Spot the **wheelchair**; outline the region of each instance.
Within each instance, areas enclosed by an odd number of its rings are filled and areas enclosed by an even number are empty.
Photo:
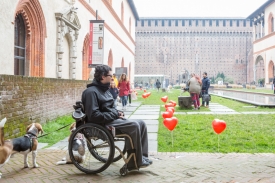
[[[127,175],[128,172],[127,165],[131,158],[135,158],[134,159],[135,166],[137,170],[138,168],[136,161],[136,156],[134,146],[130,135],[117,133],[118,131],[113,127],[107,127],[99,124],[91,123],[85,123],[86,116],[84,112],[84,108],[81,101],[77,101],[73,106],[75,110],[71,116],[76,120],[77,127],[75,131],[71,135],[69,142],[69,148],[68,146],[69,155],[73,164],[81,171],[87,174],[94,174],[99,173],[107,169],[113,161],[114,162],[119,161],[122,157],[125,163],[120,170],[120,174],[123,176]],[[80,164],[75,155],[73,154],[77,153],[73,150],[73,143],[78,133],[82,134],[85,138],[85,154],[83,160]],[[126,151],[126,146],[125,139],[128,138],[132,149]],[[128,158],[124,157],[128,155]]]

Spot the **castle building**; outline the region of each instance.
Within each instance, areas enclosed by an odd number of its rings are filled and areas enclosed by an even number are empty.
[[[202,77],[203,72],[207,72],[209,77],[217,76],[218,73],[224,73],[225,76],[233,79],[235,83],[248,83],[253,81],[253,77],[250,70],[252,59],[253,22],[243,18],[151,18],[140,18],[136,23],[136,39],[135,74],[160,74],[167,75],[170,83],[174,84],[182,81],[182,75],[185,73],[195,73]]]

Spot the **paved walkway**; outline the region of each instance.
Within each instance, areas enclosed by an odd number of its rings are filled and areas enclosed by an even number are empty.
[[[94,175],[88,175],[80,171],[73,164],[61,165],[57,166],[55,163],[65,155],[66,151],[64,150],[41,149],[38,153],[37,161],[41,168],[27,168],[23,169],[23,156],[18,154],[7,163],[1,170],[3,174],[2,179],[0,179],[0,183],[42,183],[40,182],[49,183],[69,182],[73,183],[78,182],[90,183],[94,182],[115,183],[138,183],[160,183],[173,182],[177,183],[198,182],[212,182],[245,183],[249,182],[266,183],[275,183],[275,154],[240,154],[231,153],[227,154],[211,153],[150,153],[150,158],[154,160],[154,163],[148,167],[139,171],[135,171],[129,172],[127,176],[123,177],[119,175],[119,169],[124,165],[122,160],[112,164],[104,172]]]
[[[232,183],[243,182],[266,182],[275,183],[275,154],[269,153],[254,154],[236,153],[220,154],[222,153],[161,153],[157,152],[157,140],[158,120],[160,112],[160,106],[156,105],[144,105],[140,106],[140,103],[132,103],[125,113],[127,118],[134,119],[142,119],[147,123],[149,140],[149,152],[150,158],[155,162],[150,167],[136,171],[129,172],[126,177],[120,177],[119,170],[123,165],[123,160],[110,165],[107,170],[99,174],[93,175],[88,175],[80,171],[73,164],[61,165],[57,166],[56,162],[62,159],[66,153],[68,141],[66,138],[49,148],[39,150],[37,160],[41,168],[30,168],[22,169],[23,165],[23,156],[18,154],[7,163],[1,170],[3,174],[2,178],[0,182],[28,182],[26,183],[37,182],[151,182],[175,182],[179,183],[192,182],[228,182]],[[209,107],[211,111],[205,114],[219,113],[220,114],[231,114],[237,112],[216,103],[211,103]],[[188,112],[186,114],[193,114],[198,112]],[[40,148],[45,144],[40,143]],[[28,161],[31,162],[31,154]],[[178,111],[177,114],[183,114]],[[201,114],[204,112],[199,112]]]

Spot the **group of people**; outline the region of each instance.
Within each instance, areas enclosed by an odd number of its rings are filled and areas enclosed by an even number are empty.
[[[194,110],[199,110],[201,106],[202,107],[209,107],[209,100],[205,100],[206,97],[203,97],[206,94],[208,94],[208,90],[210,86],[210,81],[208,77],[206,72],[204,72],[203,74],[203,78],[201,81],[200,77],[193,73],[192,72],[191,77],[187,83],[187,85],[189,88],[189,92],[191,96],[194,106]],[[203,96],[201,97],[202,99],[202,105],[200,105],[200,96]]]
[[[117,80],[115,72],[112,76],[112,79],[110,84],[110,88],[109,90],[113,97],[114,101],[114,106],[116,109],[117,105],[118,99],[121,100],[122,106],[122,110],[126,110],[128,101],[129,98],[129,106],[131,106],[131,95],[132,91],[130,86],[130,82],[129,82],[127,77],[125,73],[124,73],[120,76],[119,80]]]

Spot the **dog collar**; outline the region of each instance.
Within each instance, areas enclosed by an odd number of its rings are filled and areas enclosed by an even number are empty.
[[[28,132],[26,133],[34,136],[37,138],[37,135],[31,132]]]

